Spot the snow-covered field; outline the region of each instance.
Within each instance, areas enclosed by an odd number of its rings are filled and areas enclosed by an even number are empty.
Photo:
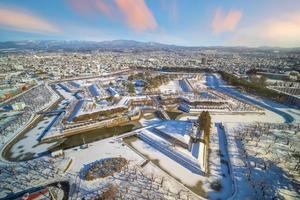
[[[212,130],[210,136],[210,148],[209,165],[210,175],[208,179],[210,184],[211,185],[207,185],[208,195],[209,199],[226,199],[232,196],[233,189],[233,185],[230,168],[230,161],[228,151],[227,152],[226,136],[223,132],[218,123],[212,125]],[[220,190],[213,189],[212,184],[220,185]]]
[[[117,138],[110,138],[92,143],[91,143],[87,149],[73,148],[65,151],[65,160],[72,159],[72,163],[67,172],[73,174],[77,174],[85,164],[88,164],[96,160],[111,157],[121,157],[126,158],[129,162],[129,166],[126,170],[116,174],[112,177],[91,181],[87,181],[81,180],[81,182],[79,190],[80,196],[89,195],[95,191],[104,187],[109,183],[116,183],[120,184],[120,190],[126,184],[128,188],[127,195],[137,195],[135,191],[144,191],[143,189],[146,183],[140,181],[143,179],[154,179],[154,183],[150,183],[153,184],[162,183],[163,178],[163,187],[154,186],[154,188],[148,188],[150,195],[155,195],[154,199],[158,198],[159,195],[167,199],[187,199],[187,192],[181,194],[180,198],[178,198],[178,191],[184,191],[184,187],[176,181],[175,181],[166,174],[158,169],[155,165],[149,163],[142,167],[138,167],[145,162],[145,158],[134,151]],[[131,171],[131,181],[122,180],[124,176],[128,176],[128,171]],[[134,173],[138,177],[135,181],[133,177]],[[191,198],[189,199],[194,199],[193,194],[189,194]],[[62,164],[61,168],[64,168],[65,163]],[[166,192],[169,188],[170,192]]]
[[[24,160],[24,159],[33,158],[37,157],[44,153],[46,153],[49,148],[54,146],[57,142],[47,143],[41,143],[37,140],[38,138],[42,133],[56,117],[56,115],[52,116],[44,116],[37,124],[33,126],[15,143],[11,146],[9,150],[10,156],[11,159]],[[63,101],[58,105],[58,109],[62,108],[65,101]],[[50,129],[50,130],[54,128],[53,126]]]
[[[175,81],[170,81],[170,82],[164,85],[161,85],[159,88],[160,92],[167,94],[173,94],[177,93],[181,91],[181,88],[177,80],[173,80]]]
[[[35,157],[42,153],[43,153],[50,147],[56,144],[55,143],[49,143],[39,144],[39,141],[37,141],[37,138],[48,125],[55,117],[56,116],[52,116],[50,117],[45,117],[32,129],[25,134],[23,139],[20,140],[12,146],[10,150],[11,154],[11,158],[15,159],[19,158],[21,160],[26,158],[29,153],[32,157]]]
[[[75,98],[72,94],[73,93],[66,92],[65,90],[58,86],[56,86],[56,90],[65,98],[63,99],[70,100],[71,100]]]
[[[61,170],[57,167],[56,163],[61,161],[59,159],[55,159],[47,157],[36,159],[31,161],[12,164],[6,164],[0,163],[1,170],[0,177],[0,198],[2,198],[9,194],[11,194],[19,192],[29,188],[36,187],[48,184],[56,181],[67,180],[72,180],[75,176],[68,174],[63,174]]]
[[[18,148],[11,151],[13,157],[24,156],[25,158],[24,154],[29,153],[36,155],[43,149],[43,150],[47,149],[48,145],[49,144],[45,144],[41,147],[36,147],[36,141],[33,141],[31,137],[37,137],[37,133],[39,133],[42,131],[37,131],[43,128],[47,124],[42,124],[49,119],[45,119],[44,122],[39,123],[38,127],[34,130],[24,137],[24,141],[21,142],[24,144],[20,144]],[[6,135],[2,137],[1,138],[4,145],[0,144],[1,150],[1,154],[6,143],[13,140],[21,132],[32,122],[32,120],[36,118],[37,117],[29,112],[28,116],[28,121],[24,122],[21,124],[13,124],[16,122],[12,122],[11,126],[16,126],[15,130],[14,131],[10,133],[6,133]],[[43,99],[43,103],[39,102],[38,105],[27,105],[29,106],[36,112],[47,109],[48,108],[54,104],[59,98],[59,96],[47,85],[46,84],[43,90],[46,90],[43,92],[48,92],[47,94],[51,97],[47,99]],[[29,151],[27,150],[32,148],[37,148],[31,152],[27,152]],[[41,99],[46,97],[40,96],[36,99]]]
[[[178,140],[183,142],[184,143],[188,144],[190,136],[189,138],[189,136],[190,130],[191,132],[192,124],[190,123],[181,121],[169,120],[170,121],[166,121],[160,125],[156,126],[155,129],[160,131],[167,135],[168,135],[177,139]]]
[[[123,145],[120,140],[115,140],[111,138],[91,143],[90,143],[88,148],[86,149],[82,149],[79,147],[70,149],[65,151],[65,158],[72,158],[73,162],[68,171],[75,173],[79,172],[82,167],[84,164],[88,164],[96,160],[103,159],[101,158],[116,157],[123,157],[130,161],[133,165],[136,164],[141,163],[143,160],[140,156],[135,153],[129,148],[128,147]]]
[[[178,179],[184,184],[191,186],[191,187],[197,184],[198,181],[203,181],[203,176],[196,174],[191,173],[191,171],[190,171],[170,158],[151,146],[141,140],[137,139],[137,140],[131,143],[133,147],[144,155],[146,155],[152,160],[157,160],[157,161],[161,167],[163,169],[169,173],[171,175],[177,179]]]
[[[284,199],[300,199],[300,184],[299,165],[297,170],[297,163],[300,164],[293,152],[300,152],[299,148],[300,130],[298,125],[294,125],[261,123],[260,124],[254,123],[256,124],[241,124],[238,126],[231,124],[227,124],[227,133],[228,137],[229,151],[232,156],[232,166],[236,182],[236,199],[242,198],[246,196],[253,198],[265,199],[272,196]]]
[[[245,122],[243,123],[262,122],[278,123],[282,123],[285,121],[284,120],[281,116],[277,115],[270,111],[266,110],[264,114],[258,113],[243,113],[245,114],[233,113],[230,112],[226,113],[227,112],[220,113],[211,113],[212,121],[215,122],[234,123]],[[178,120],[184,120],[184,121],[189,119],[193,120],[197,119],[197,116],[190,115],[186,115],[182,117]]]

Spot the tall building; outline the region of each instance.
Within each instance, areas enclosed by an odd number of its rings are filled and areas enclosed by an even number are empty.
[[[207,63],[207,58],[206,57],[202,57],[201,62],[202,64],[206,65]]]

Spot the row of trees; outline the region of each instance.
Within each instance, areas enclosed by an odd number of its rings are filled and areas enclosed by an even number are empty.
[[[208,111],[203,111],[198,118],[198,130],[196,131],[200,132],[203,131],[204,135],[203,134],[203,138],[205,145],[204,151],[205,157],[205,162],[206,168],[205,172],[208,174],[210,174],[210,171],[208,163],[209,159],[209,152],[210,154],[209,147],[210,138],[211,124],[211,117]]]
[[[255,75],[251,75],[249,78],[251,82],[251,83],[262,86],[262,87],[266,87],[266,80],[267,80],[265,76],[261,76],[259,77]]]
[[[169,80],[168,76],[164,75],[157,75],[159,76],[152,77],[148,77],[146,81],[145,89],[148,90],[156,89],[158,87],[163,84],[167,83]]]
[[[142,80],[145,82],[144,89],[150,91],[154,89],[155,89],[161,85],[166,83],[169,81],[169,77],[167,75],[163,75],[151,76],[152,75],[148,72],[144,72],[146,73],[139,73],[132,75],[131,74],[128,78],[128,82],[129,81],[126,86],[129,94],[134,94],[135,90],[134,85],[131,81],[136,80]]]
[[[80,122],[87,121],[92,119],[93,120],[97,120],[102,119],[99,117],[111,117],[119,113],[122,113],[126,111],[127,109],[123,107],[117,107],[107,110],[103,110],[91,113],[87,113],[87,114],[80,115],[74,118],[73,122]]]
[[[149,77],[151,76],[150,72],[146,72],[148,71],[144,72],[142,74],[142,72],[130,75],[129,77],[128,75],[128,81],[131,81],[139,79],[141,80],[145,80]]]
[[[131,69],[142,70],[155,71],[172,72],[183,72],[194,73],[213,72],[213,70],[209,68],[205,67],[197,67],[199,66],[191,67],[187,66],[181,67],[172,66],[156,67],[149,67],[139,66],[135,66],[130,68],[133,68]]]
[[[127,86],[127,90],[129,94],[134,94],[135,92],[135,88],[133,83],[132,82],[128,82],[126,86]]]
[[[223,71],[219,71],[219,73],[222,77],[222,79],[226,81],[231,85],[236,86],[243,89],[248,92],[254,93],[264,97],[272,99],[281,103],[285,103],[284,102],[287,96],[282,93],[266,88],[264,82],[264,78],[258,79],[255,80],[257,81],[248,81],[242,78],[239,78],[233,75]]]
[[[204,135],[204,140],[207,145],[209,142],[209,138],[211,127],[211,117],[208,111],[203,111],[198,118],[198,122],[199,126],[198,127],[198,131],[203,131]]]

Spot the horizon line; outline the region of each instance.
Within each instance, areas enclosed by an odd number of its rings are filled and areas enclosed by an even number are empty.
[[[105,42],[124,41],[129,41],[141,43],[154,43],[162,45],[166,45],[179,47],[188,48],[211,48],[216,47],[235,48],[247,48],[251,49],[268,48],[288,49],[296,49],[300,48],[300,46],[298,47],[292,47],[272,46],[267,46],[269,45],[261,46],[257,46],[237,45],[238,46],[230,45],[232,46],[226,45],[199,45],[197,46],[183,45],[171,43],[167,43],[152,41],[147,41],[128,39],[123,39],[103,40],[98,40],[100,41],[94,40],[74,39],[70,40],[66,39],[22,39],[18,40],[5,40],[1,41],[0,39],[0,43],[15,42],[39,42],[46,41],[65,42],[91,42],[98,43]]]

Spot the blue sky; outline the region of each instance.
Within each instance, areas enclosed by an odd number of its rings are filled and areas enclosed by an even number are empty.
[[[249,46],[276,46],[291,47],[300,46],[300,0],[295,0],[0,0],[0,41],[17,40],[45,40],[49,39],[62,40],[87,40],[98,41],[120,39],[131,39],[141,41],[149,41],[192,46],[206,46],[217,45],[234,46],[238,45]]]

